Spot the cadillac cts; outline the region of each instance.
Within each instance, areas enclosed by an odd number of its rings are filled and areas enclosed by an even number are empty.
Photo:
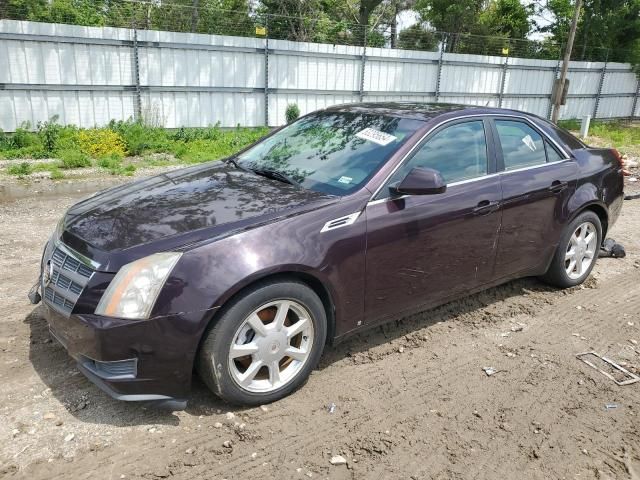
[[[185,406],[194,368],[214,393],[228,402],[253,405],[281,399],[299,387],[317,364],[326,343],[338,341],[355,332],[523,276],[538,276],[559,288],[581,284],[593,269],[602,240],[621,210],[623,187],[621,161],[615,150],[589,148],[568,133],[535,116],[516,111],[437,104],[370,104],[340,105],[305,116],[228,159],[162,174],[105,191],[70,207],[43,251],[40,279],[30,297],[36,303],[42,296],[50,331],[77,361],[79,370],[107,393],[121,400],[163,400]]]

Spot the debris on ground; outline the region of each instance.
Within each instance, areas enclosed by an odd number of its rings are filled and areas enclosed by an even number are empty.
[[[335,455],[337,456],[333,456],[330,460],[330,463],[333,465],[344,465],[348,462],[347,461],[344,457],[340,455]]]
[[[483,367],[483,371],[485,372],[487,376],[491,376],[497,373],[499,371],[492,367]]]
[[[575,355],[577,358],[615,382],[617,385],[622,386],[629,385],[640,381],[640,377],[630,372],[615,362],[606,357],[600,355],[594,351],[591,351]],[[597,366],[594,362],[600,363],[602,366]],[[602,368],[608,368],[609,371],[606,371]]]
[[[626,256],[626,252],[624,246],[618,243],[614,239],[608,238],[603,242],[601,247],[599,256],[602,257],[623,258]]]
[[[618,408],[618,404],[612,403],[607,403],[609,404],[605,404],[605,409],[613,409]]]
[[[333,402],[329,404],[327,408],[329,413],[332,414],[335,412],[337,407],[335,403],[333,403]]]

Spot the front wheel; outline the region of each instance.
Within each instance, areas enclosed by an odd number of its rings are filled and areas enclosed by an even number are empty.
[[[567,288],[581,284],[588,277],[596,262],[602,240],[602,226],[599,218],[593,211],[585,211],[577,216],[566,228],[561,238],[554,257],[548,270],[542,279],[548,283],[563,288]]]
[[[250,289],[228,307],[204,339],[197,360],[197,368],[202,378],[212,391],[228,402],[246,405],[257,405],[275,401],[289,394],[302,385],[319,361],[326,340],[327,322],[323,304],[318,296],[304,284],[293,281],[263,283]]]

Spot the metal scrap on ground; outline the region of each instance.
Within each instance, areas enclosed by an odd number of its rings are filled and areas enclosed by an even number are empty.
[[[598,371],[615,382],[617,385],[622,386],[631,384],[640,381],[640,377],[632,373],[608,358],[598,354],[594,351],[581,353],[576,355],[577,358]],[[593,356],[603,361],[611,366],[616,370],[623,373],[627,380],[618,380],[611,374],[603,370],[586,358],[589,356]]]

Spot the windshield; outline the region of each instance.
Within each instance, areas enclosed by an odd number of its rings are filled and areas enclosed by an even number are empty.
[[[320,112],[305,117],[282,129],[237,157],[237,162],[241,167],[258,171],[275,173],[292,180],[305,188],[336,195],[346,195],[359,189],[424,122],[419,120],[360,113],[332,112]]]

